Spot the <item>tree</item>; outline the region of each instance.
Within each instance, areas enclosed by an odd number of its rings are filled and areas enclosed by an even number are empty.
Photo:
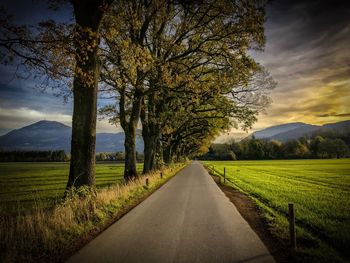
[[[319,145],[319,151],[321,155],[322,156],[326,157],[330,157],[330,158],[334,157],[338,158],[343,157],[349,152],[349,148],[342,139],[332,139],[326,138],[326,139],[322,141]]]
[[[349,153],[349,148],[343,140],[339,139],[335,139],[333,143],[335,148],[334,151],[338,159],[345,156]]]
[[[150,3],[153,1],[128,1],[117,1],[105,21],[103,34],[104,38],[105,47],[102,51],[103,66],[102,75],[102,79],[106,85],[105,90],[113,93],[117,93],[118,103],[106,106],[100,112],[109,118],[111,123],[120,124],[124,131],[125,135],[125,162],[124,177],[127,181],[137,176],[136,161],[137,161],[136,150],[136,135],[137,127],[140,117],[141,106],[143,95],[145,91],[145,77],[150,65],[152,61],[148,55],[149,53],[145,45],[145,35],[149,22],[152,17],[153,11],[148,11],[155,7]]]
[[[270,140],[272,141],[267,142],[267,146],[268,158],[271,159],[278,159],[282,158],[282,143],[278,141],[274,140]]]
[[[263,38],[261,24],[263,13],[258,4],[248,4],[245,10],[228,1],[209,1],[200,4],[188,5],[184,8],[167,6],[168,16],[163,16],[153,25],[149,41],[151,53],[157,63],[157,71],[163,74],[153,74],[151,83],[153,92],[147,96],[141,117],[143,128],[144,141],[149,142],[149,147],[145,147],[145,172],[153,168],[159,140],[163,141],[163,146],[167,148],[164,154],[167,163],[170,159],[169,154],[172,150],[169,142],[163,139],[172,136],[166,131],[167,135],[161,132],[161,127],[167,131],[169,119],[173,122],[177,117],[173,110],[174,105],[182,94],[190,93],[191,97],[184,100],[189,102],[189,106],[185,106],[183,102],[180,102],[180,107],[189,113],[200,111],[208,115],[195,117],[204,119],[230,117],[236,120],[251,124],[253,115],[258,112],[252,110],[253,105],[263,104],[261,93],[259,88],[249,89],[248,81],[251,85],[252,75],[261,69],[244,51],[252,45],[259,46],[263,44]],[[210,103],[203,105],[196,104],[205,94]],[[175,32],[180,32],[180,34],[172,34],[171,30],[166,30],[169,23]],[[254,90],[257,96],[248,96]],[[233,124],[232,120],[228,119],[227,124]],[[247,24],[248,19],[255,23]],[[265,90],[262,85],[261,90]]]
[[[1,62],[6,64],[10,62],[21,63],[54,80],[65,80],[73,78],[72,84],[73,98],[73,110],[71,152],[71,159],[69,176],[67,188],[86,185],[93,186],[95,182],[95,153],[97,102],[97,89],[100,69],[98,59],[98,53],[100,39],[99,30],[102,19],[113,0],[92,0],[84,1],[72,0],[75,21],[74,28],[70,25],[58,24],[50,20],[41,23],[34,34],[25,26],[15,26],[10,24],[7,16],[0,20],[3,30],[1,35],[0,44],[2,51]],[[21,61],[14,60],[14,56]],[[68,51],[72,51],[73,57]]]
[[[97,161],[106,161],[107,159],[108,158],[106,153],[102,152],[100,152],[96,157]]]
[[[256,160],[260,160],[265,158],[265,154],[264,145],[263,141],[259,139],[250,139],[248,143],[248,152],[247,154],[249,159]]]
[[[125,153],[123,152],[117,152],[115,155],[116,160],[119,161],[124,161],[125,159]]]
[[[205,125],[209,119],[230,117],[243,122],[248,127],[255,119],[254,115],[266,104],[264,93],[268,85],[253,76],[263,72],[260,67],[246,52],[250,47],[261,48],[264,42],[263,29],[264,13],[262,4],[257,2],[236,3],[224,1],[204,1],[199,4],[195,2],[190,3],[171,1],[151,1],[117,2],[123,6],[123,12],[112,12],[107,20],[105,36],[106,49],[103,55],[105,59],[103,77],[106,84],[118,92],[119,103],[104,108],[102,112],[110,116],[112,122],[119,121],[126,134],[125,147],[126,153],[125,178],[136,176],[135,143],[135,134],[139,116],[141,118],[143,139],[145,143],[144,160],[144,173],[156,168],[163,154],[167,163],[172,152],[179,156],[185,153],[186,143],[198,149],[202,148],[199,142],[206,142],[205,129],[184,129],[182,121],[174,121],[183,114],[174,113],[174,108],[190,110],[196,124],[200,118]],[[204,96],[211,102],[205,104],[206,108],[197,103]],[[180,130],[168,122],[179,123]],[[190,126],[190,118],[186,118],[185,125]],[[133,50],[132,54],[125,54],[125,50]],[[226,124],[234,124],[228,118]],[[176,131],[176,136],[171,134],[170,130]],[[213,134],[206,132],[208,137]],[[181,96],[187,93],[191,96]],[[199,116],[196,111],[203,113]],[[249,85],[257,81],[256,85]]]
[[[74,38],[75,50],[75,68],[73,84],[73,100],[74,104],[73,109],[71,155],[70,170],[67,188],[85,185],[93,186],[95,183],[95,154],[96,132],[97,104],[97,93],[100,68],[97,53],[100,39],[99,32],[100,25],[103,17],[113,0],[92,0],[86,1],[72,0],[76,22]]]
[[[297,159],[301,158],[305,158],[309,157],[309,150],[307,146],[303,144],[298,140],[293,140],[286,142],[283,146],[283,154],[285,158],[297,158]]]
[[[324,138],[323,137],[318,135],[319,136],[317,136],[311,140],[310,145],[310,151],[311,151],[313,156],[317,158],[318,157],[320,156],[320,147],[319,149],[320,144],[324,141]]]

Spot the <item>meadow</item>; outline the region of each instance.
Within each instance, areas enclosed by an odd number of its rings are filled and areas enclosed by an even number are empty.
[[[306,252],[326,261],[331,260],[332,262],[343,261],[350,256],[349,246],[350,242],[350,159],[345,159],[333,160],[280,160],[258,161],[206,161],[202,163],[213,170],[211,172],[223,177],[225,166],[227,184],[245,193],[253,199],[262,211],[270,226],[273,233],[284,240],[288,240],[288,222],[287,218],[288,208],[288,203],[294,203],[296,211],[297,243]]]
[[[72,191],[67,194],[66,198],[62,199],[67,179],[69,164],[61,163],[1,163],[0,167],[1,171],[0,230],[0,262],[64,262],[68,256],[94,237],[157,189],[184,167],[188,163],[177,163],[147,174],[149,185],[145,185],[145,177],[140,177],[125,184],[123,183],[123,165],[114,163],[103,163],[97,164],[96,173],[97,190],[92,190],[87,187],[82,187],[76,191]],[[138,164],[138,169],[141,173],[142,164]],[[162,171],[163,177],[159,176]]]
[[[0,163],[0,193],[1,207],[7,211],[17,213],[18,211],[29,210],[34,206],[47,207],[53,204],[63,196],[68,178],[69,170],[69,163],[57,163],[52,162],[48,163]],[[98,188],[109,186],[123,181],[124,164],[120,163],[97,163],[96,168],[96,184]],[[142,172],[142,164],[137,164],[138,171]]]

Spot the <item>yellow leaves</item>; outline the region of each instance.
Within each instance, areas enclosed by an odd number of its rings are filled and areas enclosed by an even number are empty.
[[[97,80],[97,76],[95,70],[93,69],[89,70],[83,69],[77,65],[75,69],[75,75],[80,81],[80,82],[84,83],[84,86],[88,88],[93,88]]]
[[[109,56],[113,66],[123,73],[120,75],[126,76],[129,81],[131,85],[135,86],[140,77],[140,74],[143,74],[150,70],[153,65],[153,59],[150,53],[146,48],[139,45],[135,43],[129,38],[118,38],[114,39],[113,46],[111,43],[109,47],[111,50]]]
[[[115,27],[109,27],[106,32],[106,33],[105,37],[108,39],[113,39],[118,37],[119,36],[119,32],[117,28]]]

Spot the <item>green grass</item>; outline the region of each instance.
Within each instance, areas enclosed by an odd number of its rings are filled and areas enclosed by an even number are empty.
[[[339,160],[285,160],[263,161],[206,161],[205,164],[215,169],[216,173],[222,176],[225,167],[228,184],[237,188],[253,198],[263,211],[271,226],[273,233],[284,239],[288,239],[288,224],[287,217],[288,203],[294,203],[296,210],[297,240],[306,252],[318,256],[321,260],[342,261],[342,258],[349,258],[350,230],[350,159],[341,159]]]
[[[0,262],[64,262],[73,251],[79,249],[82,245],[102,231],[112,222],[116,220],[124,213],[139,203],[171,178],[187,164],[185,163],[177,163],[146,174],[149,183],[146,187],[144,177],[140,177],[125,184],[117,184],[114,179],[110,179],[111,185],[92,191],[87,187],[69,193],[63,202],[59,202],[48,209],[43,209],[43,207],[32,202],[30,213],[4,214],[0,207],[0,255]],[[104,164],[99,167],[97,177],[101,179],[104,170],[106,175],[115,173],[121,165],[115,167],[108,164]],[[98,179],[100,187],[106,184],[105,180]],[[51,164],[45,167],[54,169],[58,164]],[[39,167],[36,173],[41,174],[43,169]],[[25,167],[28,171],[36,165]],[[161,179],[160,172],[164,175]]]
[[[67,181],[69,170],[69,163],[55,163],[0,163],[0,198],[2,207],[10,212],[16,212],[30,209],[33,205],[33,202],[40,202],[40,206],[46,207],[52,205],[57,199],[61,198],[64,192]],[[96,184],[98,188],[112,185],[123,181],[124,164],[118,163],[98,163],[96,166]],[[138,172],[142,172],[142,164],[137,164]]]

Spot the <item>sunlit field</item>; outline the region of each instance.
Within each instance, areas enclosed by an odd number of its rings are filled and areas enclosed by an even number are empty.
[[[10,212],[16,212],[30,209],[35,201],[36,205],[46,207],[50,205],[63,195],[68,178],[69,168],[69,163],[0,163],[0,206]],[[120,163],[97,163],[96,168],[96,183],[97,187],[105,187],[123,181],[123,177],[124,165]],[[142,164],[138,164],[137,168],[141,173],[142,169]]]
[[[343,258],[350,258],[349,246],[350,242],[350,159],[341,159],[339,160],[284,160],[262,161],[208,161],[202,162],[214,169],[215,173],[222,176],[226,166],[226,173],[227,183],[252,197],[262,209],[270,224],[273,232],[284,239],[288,239],[288,224],[287,217],[288,203],[294,203],[296,210],[297,238],[298,244],[308,250],[312,250],[316,253],[320,253],[322,257],[326,255],[336,261],[339,255]]]

